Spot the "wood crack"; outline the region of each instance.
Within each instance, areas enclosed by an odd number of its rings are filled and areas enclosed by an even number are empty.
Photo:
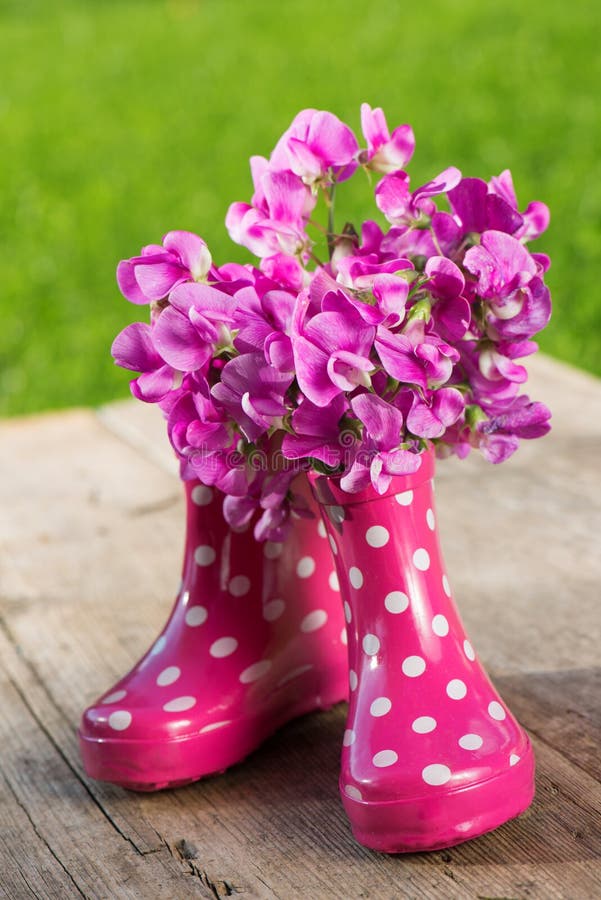
[[[71,873],[56,853],[51,845],[39,830],[35,821],[27,808],[22,802],[12,785],[4,773],[2,773],[5,784],[18,807],[20,808],[30,824],[36,836],[46,848],[68,878],[79,895],[86,900],[88,900],[88,896],[81,889]],[[30,887],[23,873],[21,872],[22,877],[28,885]],[[34,896],[39,896],[33,890]]]
[[[144,856],[155,851],[144,851],[140,849],[132,838],[125,834],[92,791],[89,786],[79,773],[43,721],[38,715],[20,686],[7,671],[7,679],[36,724],[40,729],[73,776],[80,784],[94,804],[113,828],[123,839],[129,843],[138,855]],[[71,726],[70,722],[61,708],[56,703],[44,684],[34,666],[22,654],[10,630],[0,614],[0,627],[6,638],[22,661],[48,700],[63,719]]]

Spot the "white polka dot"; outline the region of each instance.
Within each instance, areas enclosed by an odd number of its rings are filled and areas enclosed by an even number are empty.
[[[406,506],[411,505],[413,498],[413,491],[409,490],[395,495],[395,499],[399,505]]]
[[[328,579],[330,588],[334,591],[339,592],[340,590],[339,580],[336,571],[332,571]]]
[[[340,635],[340,640],[342,644],[346,646],[348,643],[348,636],[346,628],[343,628]]]
[[[192,501],[199,506],[205,506],[211,503],[213,493],[210,487],[203,485],[198,485],[193,488],[191,495]]]
[[[328,535],[328,538],[332,553],[336,556],[338,554],[338,550],[337,545],[335,539],[332,535]]]
[[[337,505],[333,505],[328,508],[329,517],[332,522],[336,524],[340,524],[344,521],[345,517],[345,512],[343,507]]]
[[[426,515],[426,521],[429,528],[432,532],[435,528],[435,518],[432,508],[428,508]]]
[[[432,624],[432,630],[437,636],[442,637],[448,635],[449,631],[449,625],[448,621],[444,615],[440,614],[433,617]]]
[[[366,534],[366,540],[369,545],[374,548],[380,548],[385,546],[389,542],[390,536],[389,531],[384,527],[379,525],[375,525],[368,528]]]
[[[384,602],[386,610],[393,614],[397,614],[401,613],[407,609],[409,605],[409,599],[406,594],[400,591],[391,591],[386,597]]]
[[[355,589],[359,589],[363,586],[364,582],[363,574],[359,568],[355,566],[352,566],[349,571],[349,577],[351,584]]]
[[[464,682],[459,679],[453,679],[446,685],[446,692],[449,698],[456,700],[463,699],[467,693],[467,688]]]
[[[470,733],[462,736],[458,741],[460,747],[466,750],[476,750],[481,748],[483,744],[483,739],[479,735]]]
[[[111,704],[119,701],[123,699],[126,695],[127,691],[123,689],[114,692],[110,694],[102,700],[102,704]]]
[[[328,617],[327,612],[322,609],[318,609],[311,612],[305,616],[301,622],[300,628],[302,632],[309,633],[318,630],[326,624]]]
[[[356,740],[356,736],[355,732],[351,729],[346,729],[344,733],[343,740],[343,746],[349,746],[353,744]]]
[[[422,778],[426,784],[436,786],[445,784],[451,779],[451,771],[446,765],[440,764],[432,764],[425,767],[422,771]]]
[[[305,556],[299,560],[296,569],[297,575],[302,578],[308,578],[315,572],[316,566],[315,560],[309,556]]]
[[[346,621],[346,622],[350,624],[352,620],[352,613],[351,608],[348,602],[344,600],[344,613]]]
[[[213,642],[209,650],[210,655],[216,658],[221,658],[226,657],[234,653],[238,646],[238,641],[232,637],[223,637]]]
[[[372,761],[374,766],[381,768],[391,766],[398,761],[398,754],[393,750],[388,749],[380,751],[374,755]]]
[[[223,720],[225,721],[220,721],[209,724],[200,729],[199,728],[199,733],[205,733],[213,731],[223,727],[230,724],[232,720]]]
[[[197,606],[192,606],[186,611],[184,619],[186,624],[191,627],[196,627],[202,625],[207,620],[208,614],[207,609],[199,605]]]
[[[419,656],[416,655],[407,657],[404,659],[401,667],[404,674],[409,677],[417,677],[422,675],[426,668],[425,660]]]
[[[263,552],[265,557],[269,559],[276,559],[281,555],[283,547],[283,543],[267,541],[264,545]]]
[[[278,687],[283,685],[313,669],[313,664],[305,664],[294,669],[288,672],[278,683]]]
[[[240,682],[245,684],[254,682],[256,681],[268,672],[272,665],[271,661],[267,659],[254,663],[243,670],[239,677]]]
[[[430,558],[428,552],[425,548],[418,548],[413,555],[413,563],[419,571],[428,571],[430,564]]]
[[[232,595],[236,597],[244,596],[250,589],[251,583],[249,578],[244,575],[237,575],[232,578],[229,583],[229,590]]]
[[[216,552],[214,548],[207,545],[202,545],[197,547],[194,554],[195,563],[199,566],[209,566],[216,560]]]
[[[519,762],[521,758],[519,755],[515,754],[511,754],[509,760],[510,767],[515,765]]]
[[[361,792],[359,789],[351,785],[345,785],[344,790],[345,794],[352,799],[360,801],[363,799]]]
[[[433,717],[427,716],[421,716],[414,720],[411,727],[413,731],[419,734],[424,734],[429,733],[437,728],[437,722]]]
[[[166,635],[161,635],[156,641],[153,646],[150,652],[150,655],[153,656],[157,655],[162,652],[166,644]]]
[[[464,653],[468,660],[473,661],[475,660],[476,656],[475,652],[471,644],[468,640],[465,640],[463,644]]]
[[[349,682],[350,690],[352,691],[356,690],[358,683],[358,678],[356,672],[353,670],[349,670]]]
[[[191,696],[181,696],[168,702],[163,705],[163,710],[166,712],[182,712],[191,709],[197,702],[195,697]]]
[[[283,613],[285,609],[285,604],[283,600],[279,599],[275,599],[265,604],[263,608],[263,618],[267,621],[271,622],[277,620]]]
[[[492,718],[498,721],[503,721],[506,717],[506,713],[504,709],[500,703],[496,701],[492,701],[488,707],[488,712],[491,717]]]
[[[379,697],[370,704],[370,714],[374,717],[381,717],[387,714],[392,707],[392,701],[387,697]]]
[[[326,538],[327,534],[326,528],[324,523],[322,519],[320,519],[317,528],[319,536],[323,538]]]
[[[113,730],[120,731],[127,729],[130,725],[132,721],[132,716],[130,712],[123,710],[115,711],[108,716],[108,724]]]
[[[362,645],[363,649],[366,654],[370,656],[373,656],[377,654],[380,648],[380,641],[378,637],[374,634],[369,633],[363,638]]]
[[[451,596],[451,589],[449,581],[447,575],[443,575],[442,580],[443,589],[446,595],[450,598]]]
[[[160,672],[156,680],[156,684],[159,686],[166,686],[172,684],[177,681],[181,674],[181,669],[176,666],[169,666]]]

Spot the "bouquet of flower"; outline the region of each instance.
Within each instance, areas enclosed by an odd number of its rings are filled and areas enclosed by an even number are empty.
[[[403,124],[390,133],[382,110],[362,104],[361,122],[365,146],[361,148],[352,130],[332,113],[307,109],[298,114],[269,157],[251,158],[254,193],[250,203],[233,203],[225,219],[229,235],[259,258],[259,265],[214,264],[206,243],[192,232],[174,231],[117,266],[118,285],[129,302],[150,305],[150,323],[133,323],[117,336],[112,351],[117,364],[141,374],[130,383],[134,397],[159,405],[167,418],[169,438],[181,463],[181,476],[215,486],[224,493],[224,515],[233,529],[245,528],[259,509],[254,532],[257,540],[282,540],[290,514],[309,515],[292,486],[298,471],[310,469],[339,477],[341,489],[353,493],[370,485],[383,494],[394,475],[415,472],[425,447],[434,446],[438,456],[465,456],[475,447],[492,463],[502,462],[517,450],[520,439],[540,437],[549,431],[550,410],[519,392],[528,372],[518,361],[538,349],[532,337],[546,325],[551,314],[550,293],[543,280],[550,258],[525,247],[546,229],[550,216],[544,203],[532,202],[520,213],[509,170],[486,182],[451,167],[412,191],[406,169],[416,145],[411,127]],[[343,184],[360,170],[381,176],[375,187],[376,206],[388,224],[336,225],[335,208]]]

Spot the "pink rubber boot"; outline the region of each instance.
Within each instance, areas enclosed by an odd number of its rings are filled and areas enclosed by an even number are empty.
[[[529,740],[497,694],[469,643],[453,602],[438,543],[433,498],[434,456],[427,452],[416,475],[395,477],[384,497],[369,489],[353,495],[342,491],[335,480],[320,476],[311,477],[334,548],[348,631],[351,699],[342,753],[341,793],[356,839],[369,848],[393,853],[436,849],[453,845],[490,831],[528,808],[533,796],[534,759]]]
[[[223,770],[240,761],[285,722],[313,710],[327,708],[348,696],[346,633],[328,542],[319,516],[312,520],[297,519],[285,544],[257,544],[250,530],[234,534],[225,522],[221,510],[222,495],[195,481],[186,483],[187,529],[182,585],[170,617],[158,640],[132,670],[84,713],[79,734],[84,766],[90,776],[132,789],[149,791],[183,784]]]

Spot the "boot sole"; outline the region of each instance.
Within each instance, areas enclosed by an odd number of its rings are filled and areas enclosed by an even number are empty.
[[[438,789],[434,795],[393,801],[371,802],[356,800],[346,795],[341,783],[342,802],[351,823],[353,833],[358,842],[370,849],[388,853],[406,853],[444,849],[478,837],[495,829],[524,812],[530,805],[534,796],[534,756],[530,743],[518,763],[501,774],[446,793]]]
[[[121,738],[90,737],[78,731],[79,743],[85,771],[93,779],[112,783],[132,791],[151,792],[183,786],[213,775],[220,774],[232,766],[241,762],[286,723],[308,713],[326,710],[349,697],[345,679],[335,690],[323,691],[293,705],[286,704],[251,717],[237,718],[217,729],[185,735],[175,740],[129,740]]]

